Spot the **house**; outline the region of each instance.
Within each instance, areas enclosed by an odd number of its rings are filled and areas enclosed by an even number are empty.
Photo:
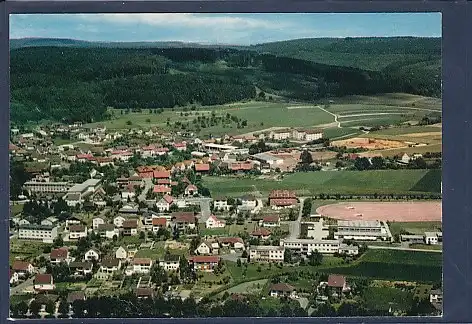
[[[257,201],[255,197],[250,195],[246,196],[241,197],[240,202],[241,200],[241,205],[237,208],[243,211],[250,211],[255,209],[257,205]]]
[[[198,189],[195,185],[191,184],[189,185],[185,188],[184,193],[187,196],[192,196],[196,194],[198,194]]]
[[[261,225],[264,227],[280,227],[280,216],[276,215],[271,215],[273,216],[267,216],[262,219]]]
[[[237,250],[244,250],[245,248],[244,242],[242,238],[236,237],[224,237],[218,239],[218,242],[221,247],[225,247],[230,248]]]
[[[282,297],[293,298],[297,298],[295,287],[292,286],[286,283],[277,283],[269,286],[269,295],[272,297]]]
[[[194,165],[196,173],[208,173],[210,169],[210,165],[206,163],[202,163],[200,164],[196,164]]]
[[[262,245],[258,246],[253,246],[249,247],[249,260],[252,262],[283,262],[284,258],[285,248],[282,246],[273,246]]]
[[[144,299],[153,298],[154,296],[154,290],[151,288],[136,288],[135,292],[138,299]]]
[[[86,299],[86,297],[84,291],[73,291],[69,293],[67,297],[67,303],[71,305],[72,304],[76,301],[85,301]]]
[[[116,229],[114,224],[99,224],[98,227],[97,231],[101,238],[114,239],[112,238],[116,237],[118,238],[119,234],[119,230],[117,228]]]
[[[85,261],[90,261],[95,260],[99,261],[100,259],[100,252],[97,250],[93,248],[91,249],[90,249],[85,253],[84,258]]]
[[[128,255],[126,249],[121,246],[115,251],[115,255],[116,259],[123,260],[127,259]]]
[[[18,238],[22,240],[40,240],[45,243],[53,243],[54,239],[58,236],[58,226],[53,226],[41,225],[32,224],[28,225],[19,225]]]
[[[70,225],[69,228],[69,239],[72,240],[77,240],[83,237],[86,237],[87,235],[87,227],[84,225]]]
[[[116,216],[113,221],[113,223],[116,227],[121,228],[123,227],[123,223],[127,220],[122,216]]]
[[[19,282],[19,278],[18,273],[14,272],[15,271],[10,270],[10,282],[9,280],[10,284],[10,285],[14,285]]]
[[[201,255],[207,255],[212,254],[212,247],[210,242],[201,242],[200,244],[195,251],[196,254]]]
[[[284,208],[291,207],[297,204],[298,200],[294,191],[284,190],[272,190],[269,196],[269,205],[274,209],[279,209]]]
[[[289,139],[291,136],[292,135],[290,130],[288,129],[284,129],[280,130],[270,131],[269,137],[273,139],[274,140],[280,140]]]
[[[133,272],[136,273],[149,273],[152,265],[152,260],[149,258],[135,258],[133,261]]]
[[[54,217],[53,218],[52,216],[47,218],[42,221],[41,221],[40,225],[47,226],[54,226],[58,223],[58,219]]]
[[[164,197],[159,200],[156,204],[157,209],[161,212],[168,211],[170,210],[170,206],[172,205],[174,200],[172,196],[166,194]]]
[[[178,271],[180,266],[180,257],[179,255],[169,254],[165,254],[163,259],[159,260],[159,266],[165,270],[166,271]]]
[[[125,189],[121,192],[121,199],[126,201],[131,200],[136,196],[136,188],[132,184],[128,184]]]
[[[153,189],[154,194],[155,193],[162,194],[170,194],[172,191],[172,189],[166,185],[155,185]]]
[[[225,221],[221,220],[219,220],[216,216],[212,215],[205,221],[205,227],[208,228],[224,228],[225,226]]]
[[[332,289],[334,293],[338,294],[348,292],[350,291],[350,287],[347,284],[345,276],[332,274],[328,276],[328,282],[327,286]]]
[[[321,130],[306,130],[305,133],[305,140],[310,142],[313,141],[323,138],[323,131]]]
[[[174,143],[173,146],[176,150],[181,151],[186,151],[187,149],[186,143],[184,142],[180,143]]]
[[[34,290],[37,291],[51,291],[55,289],[55,284],[54,286],[53,278],[51,274],[36,274],[34,280]]]
[[[136,219],[132,219],[128,220],[125,220],[123,223],[123,233],[122,231],[123,236],[133,236],[138,234],[138,220]]]
[[[411,160],[410,156],[406,153],[402,153],[397,156],[398,160],[398,162],[405,164],[408,164]]]
[[[442,304],[443,298],[443,293],[441,289],[434,289],[430,291],[430,295],[429,299],[431,304]]]
[[[98,273],[97,271],[97,277],[106,279],[107,278],[115,272],[119,270],[121,267],[121,260],[116,258],[105,258],[101,263],[100,268]]]
[[[189,263],[192,265],[194,270],[197,271],[213,272],[213,268],[218,265],[220,261],[220,257],[218,256],[194,256],[189,259]]]
[[[152,230],[155,234],[156,233],[160,230],[159,229],[168,227],[169,225],[167,218],[163,217],[159,217],[155,218],[152,218]]]
[[[93,218],[92,223],[92,228],[95,230],[97,230],[99,225],[104,224],[105,224],[105,222],[103,218],[97,217],[95,218]]]
[[[426,244],[431,245],[435,245],[442,241],[442,233],[440,232],[425,232],[424,236],[424,240]]]
[[[251,233],[251,237],[258,238],[263,239],[261,240],[265,240],[269,238],[270,238],[271,232],[271,231],[264,228],[259,228],[261,229],[257,229],[252,232]]]
[[[17,275],[20,278],[24,278],[34,273],[35,269],[33,265],[29,262],[17,260],[15,260],[12,265],[11,268]]]
[[[156,179],[170,179],[171,175],[170,171],[163,170],[163,171],[154,170],[153,173],[153,178]]]
[[[53,249],[50,253],[50,263],[54,264],[58,264],[62,262],[69,264],[72,260],[73,259],[70,255],[69,251],[67,247],[61,247],[63,248],[59,248]]]
[[[69,268],[74,276],[85,276],[91,274],[92,274],[93,267],[93,263],[91,262],[74,262],[76,261],[69,263]]]
[[[228,201],[226,197],[218,197],[213,200],[213,206],[214,210],[219,211],[229,211],[231,207],[232,206],[228,204]]]
[[[171,214],[171,218],[174,226],[176,226],[179,230],[183,230],[194,229],[196,225],[196,218],[193,212],[175,212]]]

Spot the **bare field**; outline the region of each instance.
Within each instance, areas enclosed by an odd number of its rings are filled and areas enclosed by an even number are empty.
[[[357,137],[355,138],[335,141],[331,143],[334,146],[340,147],[344,146],[348,148],[362,148],[374,150],[389,149],[396,148],[400,148],[406,146],[406,144],[402,142],[398,141],[391,140],[370,138]]]
[[[437,201],[435,202],[346,202],[322,206],[316,209],[317,213],[330,218],[346,220],[373,220],[386,221],[409,222],[442,221],[442,203]]]

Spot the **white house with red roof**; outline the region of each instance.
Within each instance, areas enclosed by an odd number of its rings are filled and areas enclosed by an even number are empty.
[[[263,217],[263,218],[260,225],[264,227],[280,227],[280,216],[276,215],[269,215],[271,216],[267,216]]]
[[[148,258],[135,258],[133,261],[133,272],[136,273],[141,273],[141,274],[145,273],[149,273],[153,262],[152,263],[152,259]]]
[[[12,267],[11,267],[13,271],[17,273],[19,278],[27,277],[27,276],[32,274],[36,271],[35,270],[34,266],[29,262],[17,260],[13,262]]]
[[[208,228],[224,228],[226,224],[224,220],[221,220],[216,217],[217,216],[212,215],[206,220],[205,225],[205,227]]]
[[[156,204],[157,209],[161,212],[168,211],[170,210],[170,206],[173,204],[174,200],[175,199],[171,196],[167,194],[159,200]]]
[[[194,256],[189,259],[190,266],[191,264],[196,272],[197,271],[213,272],[214,267],[216,267],[220,261],[220,257],[218,256]]]
[[[162,228],[165,228],[169,226],[169,222],[167,218],[163,217],[152,218],[152,230],[155,234],[156,233]]]
[[[127,162],[133,155],[133,153],[128,150],[115,150],[111,152],[111,156],[113,160],[120,160],[124,162]]]
[[[62,262],[69,263],[73,260],[67,247],[60,247],[62,248],[57,248],[52,250],[50,254],[50,261],[52,264],[56,264],[56,265]]]
[[[187,196],[192,196],[196,194],[198,194],[198,189],[195,185],[191,184],[189,185],[185,188],[184,194]]]
[[[35,278],[34,279],[34,290],[37,291],[51,291],[55,289],[55,284],[54,286],[53,278],[51,274],[36,274]]]
[[[338,294],[343,293],[350,291],[350,287],[348,285],[345,277],[341,275],[331,274],[330,276],[329,274],[327,286],[333,290],[333,292]]]
[[[174,143],[173,146],[176,150],[181,151],[185,151],[187,150],[187,146],[186,142],[182,142],[180,143]]]
[[[155,185],[153,189],[154,194],[155,193],[162,194],[170,194],[172,191],[172,189],[166,185]]]

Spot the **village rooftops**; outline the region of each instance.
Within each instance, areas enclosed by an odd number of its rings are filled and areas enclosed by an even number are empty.
[[[223,238],[218,238],[218,242],[224,244],[231,244],[240,243],[244,243],[243,239],[238,237],[221,237]]]
[[[158,218],[153,218],[152,221],[152,225],[155,226],[166,226],[167,222],[167,219],[164,217],[160,217]]]

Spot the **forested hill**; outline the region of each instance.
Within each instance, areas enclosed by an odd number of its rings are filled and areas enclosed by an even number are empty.
[[[80,46],[73,46],[74,41],[42,40],[42,44],[69,44],[58,46],[18,46],[10,51],[12,100],[11,119],[17,123],[29,120],[50,119],[68,121],[97,121],[106,118],[107,107],[118,108],[166,108],[191,104],[214,105],[254,98],[256,94],[256,87],[289,99],[315,101],[328,97],[355,94],[369,94],[387,92],[403,92],[440,97],[440,74],[427,63],[436,59],[435,47],[426,47],[430,61],[412,58],[405,54],[404,60],[391,61],[386,67],[377,70],[357,68],[340,64],[331,65],[295,57],[282,53],[271,53],[270,49],[262,50],[260,45],[254,48],[216,47],[177,47],[169,45],[158,48],[129,48],[89,47],[84,43]],[[337,45],[340,52],[350,48],[325,39],[325,45],[335,51]],[[274,48],[273,43],[266,45]]]

